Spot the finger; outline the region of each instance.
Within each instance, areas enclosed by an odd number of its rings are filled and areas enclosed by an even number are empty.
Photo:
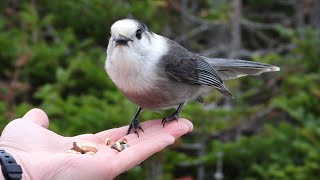
[[[108,138],[112,141],[117,141],[121,138],[125,137],[127,132],[128,126],[122,126],[124,127],[116,128],[112,129],[103,131],[96,134],[82,134],[77,136],[71,137],[67,137],[67,141],[68,141],[70,145],[73,142],[92,142],[98,144],[103,144],[105,147],[105,142],[106,138]],[[140,125],[145,129],[147,129],[151,126],[156,125],[154,124],[160,125],[160,121],[158,120],[151,120],[149,121],[144,122]],[[137,135],[133,133],[134,136],[137,137]]]
[[[138,145],[140,146],[131,146],[123,151],[117,154],[116,160],[114,163],[114,167],[120,167],[115,169],[117,175],[139,164],[146,159],[155,153],[158,152],[175,141],[174,137],[169,134],[160,134],[158,135],[153,137],[146,140],[145,140]]]
[[[129,126],[122,126],[124,127],[116,128],[112,129],[103,131],[96,134],[95,135],[100,139],[104,141],[106,138],[110,138],[112,141],[116,141],[125,136],[126,136],[127,131]],[[150,121],[146,121],[142,123],[141,124],[142,128],[145,129],[149,128],[149,127],[159,123],[160,124],[159,120],[148,120]],[[133,133],[136,137],[137,135]],[[143,133],[142,131],[141,135]]]
[[[158,122],[147,128],[146,128],[144,133],[139,133],[139,139],[136,134],[133,134],[133,133],[126,136],[125,137],[128,141],[129,145],[132,145],[144,140],[144,139],[149,138],[155,135],[162,133],[166,133],[170,134],[175,138],[177,138],[184,134],[186,133],[184,132],[189,132],[191,131],[193,126],[191,122],[189,120],[185,119],[179,119],[178,123],[175,121],[170,122],[165,125],[165,127],[162,126],[160,122],[162,121],[160,120],[156,121]]]
[[[183,121],[188,127],[189,128],[189,132],[193,130],[193,123],[190,121],[186,119],[182,118],[180,118],[179,121]]]
[[[116,167],[121,167],[124,169],[119,169],[119,172],[127,170],[135,166],[143,161],[153,154],[161,150],[175,141],[175,138],[179,137],[186,133],[190,131],[190,126],[189,121],[185,119],[181,119],[178,123],[174,122],[170,123],[164,128],[160,124],[156,124],[147,129],[146,130],[145,136],[131,140],[128,139],[128,143],[130,147],[119,153],[117,158]]]
[[[128,126],[124,126],[122,127],[116,128],[103,131],[100,132],[95,134],[96,137],[98,138],[103,142],[104,142],[106,138],[110,138],[113,141],[115,141],[126,135],[126,132],[128,128]]]
[[[190,123],[192,126],[192,124],[189,120],[183,119],[179,119],[179,123],[175,122],[176,121],[168,123],[164,128],[161,124],[161,120],[153,120],[148,122],[151,122],[146,125],[150,126],[145,129],[145,133],[140,133],[144,135],[142,135],[138,138],[136,134],[130,134],[126,136],[122,136],[117,139],[119,139],[124,137],[128,140],[128,144],[130,147],[142,142],[148,139],[156,139],[154,137],[160,134],[169,134],[175,138],[177,138],[186,133],[190,131]],[[115,130],[117,129],[113,129],[110,131]]]
[[[33,108],[35,109],[32,109],[25,114],[22,119],[25,119],[33,122],[45,128],[48,128],[49,122],[49,120],[47,114],[42,110],[37,108]]]

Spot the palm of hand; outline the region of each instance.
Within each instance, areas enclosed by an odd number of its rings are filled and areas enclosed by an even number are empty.
[[[23,118],[15,120],[8,124],[1,135],[0,143],[0,147],[11,153],[23,168],[25,179],[111,179],[140,163],[153,154],[159,151],[168,145],[173,143],[176,138],[192,130],[192,125],[188,120],[180,119],[178,123],[174,122],[167,124],[165,128],[162,127],[159,120],[148,121],[141,124],[145,132],[140,134],[140,139],[134,134],[125,135],[128,127],[127,126],[119,128],[108,130],[95,134],[86,134],[73,137],[64,137],[46,129],[48,122],[47,118],[43,111],[35,109],[28,112]],[[98,148],[98,152],[94,155],[80,154],[67,154],[66,151],[71,148],[73,142],[88,142],[96,144]],[[115,141],[125,137],[128,141],[130,147],[121,152],[119,152],[105,145],[105,139],[107,137]]]

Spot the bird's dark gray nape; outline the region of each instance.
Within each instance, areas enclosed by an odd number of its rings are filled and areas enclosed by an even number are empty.
[[[143,32],[149,31],[147,26],[145,26],[147,25],[142,22],[137,20],[136,20],[139,25],[138,26],[142,31],[143,29]]]
[[[141,29],[142,30],[142,34],[143,32],[148,39],[149,41],[149,43],[151,43],[151,39],[150,34],[152,35],[152,34],[151,30],[150,32],[147,26],[143,22],[139,21],[136,20],[136,21],[138,24],[138,29]],[[150,33],[145,33],[145,32],[149,32]]]

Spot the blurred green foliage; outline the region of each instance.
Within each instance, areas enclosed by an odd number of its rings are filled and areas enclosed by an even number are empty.
[[[132,1],[104,0],[54,1],[44,0],[34,5],[26,1],[20,4],[14,9],[9,8],[7,3],[1,3],[0,28],[0,78],[1,82],[0,93],[0,130],[8,123],[8,117],[15,118],[20,117],[32,107],[41,107],[50,117],[50,129],[60,134],[68,136],[86,133],[94,133],[107,129],[127,125],[135,112],[136,106],[123,97],[115,87],[104,71],[105,54],[110,25],[115,21],[129,15],[145,22],[152,31],[162,33],[170,22],[176,23],[180,16],[175,12],[166,10],[164,1]],[[172,172],[180,166],[181,162],[203,163],[209,173],[208,180],[214,174],[217,159],[216,154],[223,151],[223,171],[225,179],[317,179],[320,175],[320,76],[320,39],[319,31],[309,28],[298,30],[280,26],[276,29],[280,35],[294,45],[294,49],[285,54],[272,53],[262,56],[253,56],[254,60],[275,64],[281,67],[282,71],[257,77],[247,77],[226,83],[236,98],[230,101],[232,108],[220,107],[205,109],[200,104],[190,103],[184,108],[181,116],[192,120],[195,126],[195,131],[201,131],[203,137],[211,137],[212,132],[217,132],[248,122],[251,115],[269,108],[273,112],[262,117],[263,127],[256,135],[241,136],[235,141],[208,140],[205,150],[205,155],[201,157],[191,156],[173,149],[168,149],[161,154],[164,171],[163,177],[174,178]],[[210,1],[203,1],[208,10],[200,16],[205,19],[228,20],[229,7],[226,1],[221,0],[214,4]],[[122,175],[122,179],[131,179],[143,176],[143,168],[137,167]],[[140,120],[163,117],[155,113],[144,111],[141,115]],[[251,0],[247,3],[254,7],[262,4],[270,6],[269,1],[259,1]],[[16,70],[19,74],[15,88],[9,88]],[[197,136],[192,138],[183,138],[178,143],[198,142]],[[210,101],[218,100],[220,95],[215,92],[205,100]],[[14,97],[10,99],[9,94],[14,91]],[[268,95],[260,97],[258,93]],[[302,33],[303,39],[297,37]]]

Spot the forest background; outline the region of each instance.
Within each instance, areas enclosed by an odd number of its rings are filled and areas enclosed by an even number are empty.
[[[154,32],[169,37],[192,51],[205,56],[246,59],[274,64],[280,67],[282,71],[260,75],[256,77],[246,77],[236,80],[227,81],[226,85],[236,98],[228,99],[215,92],[205,98],[206,104],[188,103],[180,115],[194,122],[194,131],[175,141],[174,145],[153,156],[143,163],[118,177],[120,179],[241,179],[317,179],[320,175],[320,34],[320,1],[316,0],[174,0],[142,1],[104,0],[52,1],[48,0],[0,0],[0,132],[10,120],[21,116],[32,107],[40,107],[49,115],[50,121],[49,129],[66,136],[88,133],[92,133],[111,128],[128,125],[137,107],[122,96],[108,77],[104,69],[110,26],[117,20],[124,18],[134,18],[144,22]],[[145,110],[139,120],[155,119],[163,116]]]

